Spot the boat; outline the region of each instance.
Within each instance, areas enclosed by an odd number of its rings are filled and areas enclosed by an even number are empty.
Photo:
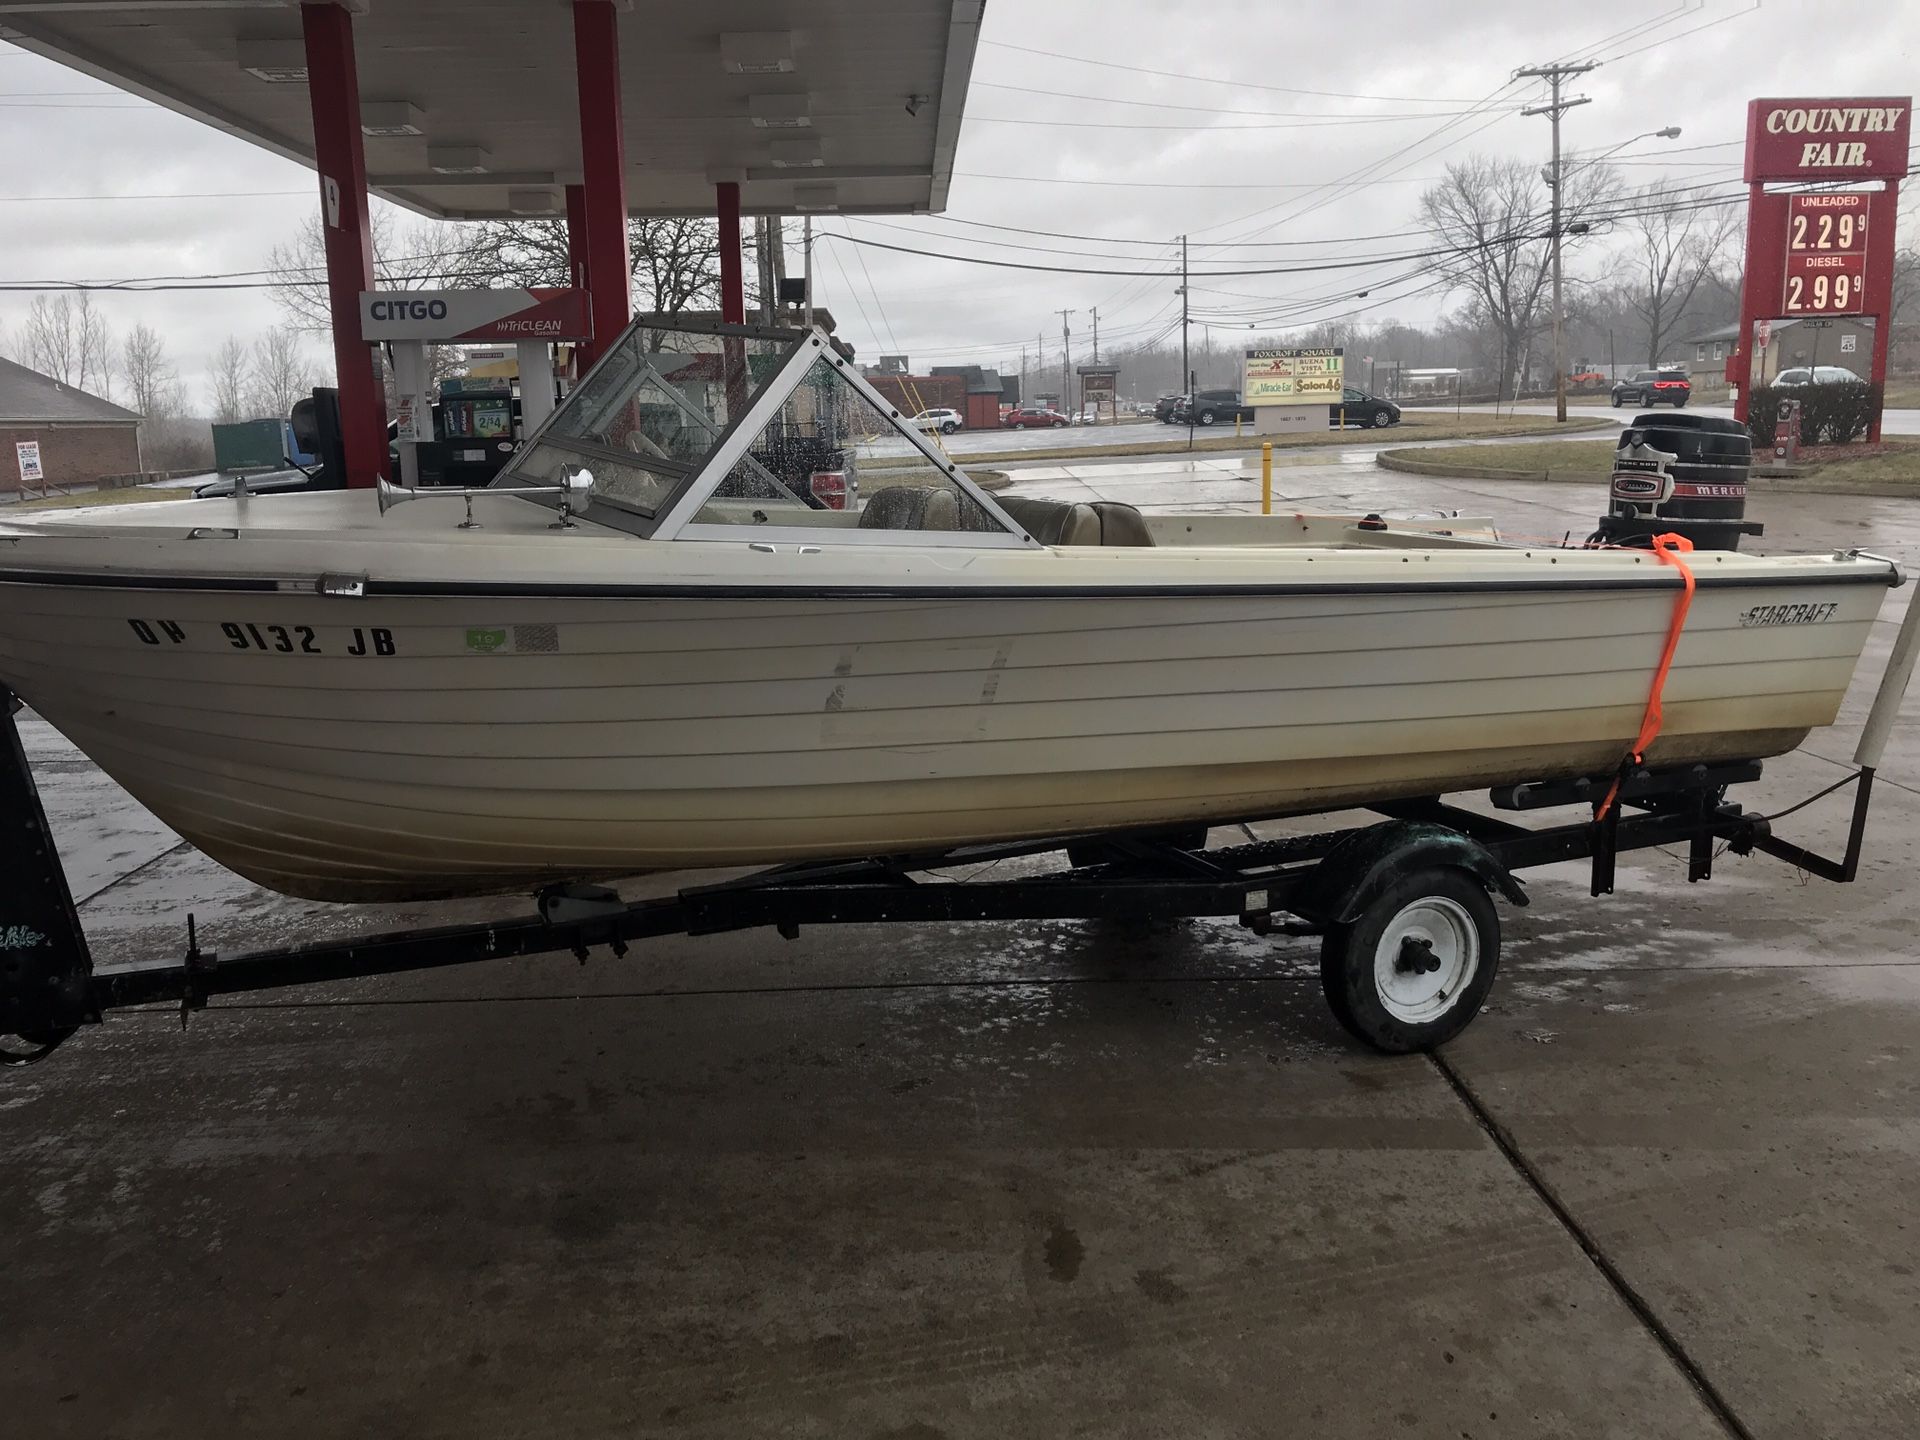
[[[821,331],[647,323],[627,331],[485,491],[341,490],[34,513],[0,521],[0,679],[180,835],[241,875],[285,894],[326,901],[397,901],[510,891],[652,871],[932,852],[973,843],[1224,823],[1617,770],[1635,748],[1678,608],[1690,594],[1645,763],[1668,766],[1779,755],[1834,719],[1896,566],[1861,553],[1776,556],[1701,551],[1681,562],[1650,549],[1516,544],[1464,517],[1143,514],[1129,506],[994,497],[871,385]]]

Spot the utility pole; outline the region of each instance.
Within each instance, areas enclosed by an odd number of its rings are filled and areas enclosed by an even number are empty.
[[[1181,238],[1182,254],[1181,285],[1179,289],[1182,308],[1181,326],[1182,342],[1182,362],[1180,378],[1181,393],[1191,394],[1191,380],[1188,335],[1189,315],[1188,278],[1188,237],[1183,234]]]
[[[1521,113],[1528,116],[1546,114],[1551,120],[1552,156],[1547,182],[1551,192],[1551,227],[1552,307],[1556,418],[1563,423],[1567,417],[1563,306],[1562,237],[1562,180],[1560,118],[1567,110],[1590,102],[1590,96],[1562,98],[1562,87],[1566,78],[1596,69],[1599,62],[1589,61],[1576,64],[1552,64],[1515,70],[1514,78],[1542,78],[1549,82],[1551,98],[1549,104],[1524,108]]]
[[[813,246],[812,217],[810,212],[803,216],[802,260],[804,293],[803,300],[803,328],[811,329],[813,322],[813,283],[812,250]]]
[[[1058,312],[1062,319],[1063,354],[1062,361],[1062,403],[1070,414],[1073,410],[1071,377],[1069,316],[1078,311],[1063,309]]]
[[[1097,366],[1099,362],[1098,331],[1099,314],[1097,306],[1092,308],[1091,314],[1092,326],[1092,364]]]

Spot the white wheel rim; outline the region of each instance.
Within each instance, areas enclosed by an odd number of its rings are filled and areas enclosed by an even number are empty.
[[[1374,958],[1375,987],[1382,1005],[1393,1018],[1407,1024],[1427,1024],[1449,1013],[1476,975],[1480,964],[1480,935],[1472,916],[1460,903],[1444,896],[1426,896],[1409,904],[1395,915],[1381,935]]]

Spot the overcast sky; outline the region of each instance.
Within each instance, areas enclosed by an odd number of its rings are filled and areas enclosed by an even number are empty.
[[[1418,248],[1416,200],[1449,161],[1477,152],[1545,159],[1549,125],[1516,112],[1540,97],[1539,82],[1506,86],[1512,69],[1567,55],[1607,61],[1574,87],[1594,100],[1567,116],[1566,143],[1590,154],[1668,124],[1684,128],[1678,141],[1641,140],[1618,153],[1629,180],[1732,190],[1737,186],[1746,100],[1757,95],[1912,94],[1920,68],[1920,4],[1883,0],[1697,0],[1581,6],[1522,0],[1331,5],[1221,0],[1202,6],[1131,0],[989,0],[948,209],[942,218],[828,219],[819,227],[881,242],[1030,264],[1143,272],[1168,264],[1181,231],[1193,236],[1195,271],[1313,265]],[[0,47],[0,151],[11,159],[0,192],[0,272],[15,281],[200,274],[252,270],[313,211],[312,172],[31,55]],[[816,292],[864,357],[904,350],[918,366],[945,361],[1013,364],[1042,331],[1057,364],[1061,307],[1071,308],[1076,358],[1084,354],[1096,305],[1104,340],[1152,338],[1178,319],[1178,300],[1166,278],[1032,273],[936,260],[824,241],[816,254]],[[1405,260],[1347,271],[1195,279],[1194,305],[1225,344],[1259,317],[1265,330],[1358,312],[1357,319],[1432,321],[1447,303]],[[145,321],[165,335],[197,409],[205,410],[206,362],[228,333],[251,339],[278,319],[264,293],[237,291],[102,297],[116,332]],[[0,322],[15,345],[29,297],[0,295]],[[1102,246],[983,226],[1112,238]],[[1920,205],[1905,203],[1903,239],[1919,239]],[[203,198],[164,200],[49,198],[157,193]],[[1671,22],[1632,39],[1616,38],[1666,18]]]

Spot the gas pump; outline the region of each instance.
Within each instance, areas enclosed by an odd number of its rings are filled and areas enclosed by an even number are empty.
[[[485,483],[516,447],[540,428],[555,407],[553,345],[592,338],[590,305],[583,289],[540,289],[368,292],[360,296],[364,338],[390,344],[397,394],[395,412],[401,483],[408,488],[435,483]],[[427,346],[436,343],[486,344],[503,342],[514,345],[520,378],[520,410],[517,426],[513,415],[511,382],[445,382],[439,399],[440,423],[435,423],[435,400],[428,371]]]

